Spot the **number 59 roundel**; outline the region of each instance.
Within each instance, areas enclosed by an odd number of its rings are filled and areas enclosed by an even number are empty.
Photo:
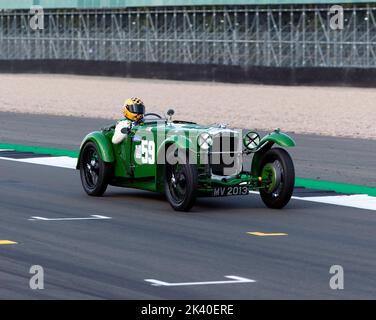
[[[154,141],[142,140],[141,147],[141,155],[142,153],[141,160],[142,164],[154,164],[155,160],[155,145]]]

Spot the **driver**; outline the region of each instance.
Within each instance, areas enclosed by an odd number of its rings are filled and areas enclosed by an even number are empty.
[[[112,143],[117,144],[121,143],[128,135],[120,131],[124,128],[128,128],[128,131],[130,131],[131,127],[142,120],[145,112],[145,107],[143,102],[138,98],[130,98],[125,101],[123,108],[124,119],[118,121],[116,125],[114,134],[112,138]]]

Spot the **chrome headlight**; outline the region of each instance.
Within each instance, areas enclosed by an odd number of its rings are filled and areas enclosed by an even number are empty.
[[[208,150],[213,143],[213,139],[211,135],[208,133],[201,133],[198,138],[198,144],[200,148],[204,150]]]
[[[259,145],[261,140],[259,134],[255,132],[248,132],[243,138],[243,143],[245,147],[249,150],[253,150],[257,148]]]

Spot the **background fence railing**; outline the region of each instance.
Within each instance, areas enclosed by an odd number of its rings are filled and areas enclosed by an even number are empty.
[[[344,6],[344,28],[340,30],[331,30],[329,22],[330,18],[329,5],[231,6],[124,8],[126,9],[45,9],[44,30],[31,30],[29,23],[31,16],[28,10],[0,11],[0,60],[57,59],[144,62],[200,64],[216,64],[246,66],[311,67],[345,67],[376,68],[376,4],[357,4]]]

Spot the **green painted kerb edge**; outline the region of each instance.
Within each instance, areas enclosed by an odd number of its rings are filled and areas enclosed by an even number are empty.
[[[327,181],[316,180],[301,178],[296,178],[295,185],[299,187],[303,187],[312,189],[325,190],[333,191],[341,193],[358,194],[366,194],[372,196],[376,196],[376,188],[372,187],[342,183],[331,182]],[[15,144],[1,143],[0,141],[0,149],[10,149],[21,152],[32,152],[37,153],[48,154],[54,156],[66,156],[70,157],[77,158],[79,154],[79,151],[68,150],[64,149],[48,148],[31,146],[27,146]]]
[[[295,186],[308,188],[313,189],[326,190],[333,191],[341,193],[356,194],[366,194],[370,196],[376,196],[376,188],[358,185],[347,184],[343,183],[339,183],[326,181],[314,180],[302,178],[296,178],[295,182]]]
[[[54,156],[66,156],[76,158],[78,158],[79,152],[77,151],[61,149],[52,148],[48,148],[31,146],[27,146],[15,144],[0,143],[0,149],[9,149],[14,150],[20,152],[30,152],[37,153],[46,154]]]

